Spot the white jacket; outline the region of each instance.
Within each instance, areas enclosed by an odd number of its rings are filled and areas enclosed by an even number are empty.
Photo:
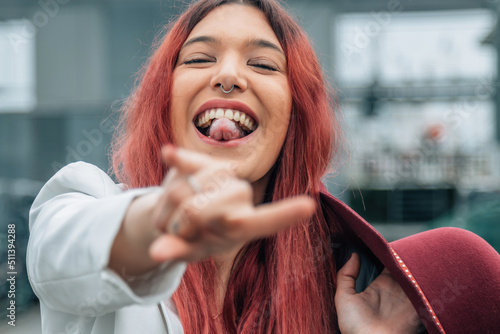
[[[29,278],[34,291],[40,300],[43,334],[90,333],[95,334],[126,333],[167,333],[172,334],[183,333],[182,326],[170,298],[178,286],[186,267],[185,263],[166,263],[134,284],[133,289],[119,276],[107,267],[111,246],[128,207],[133,198],[158,188],[133,189],[124,191],[122,186],[116,184],[100,169],[90,164],[79,162],[64,167],[46,183],[35,200],[30,212],[30,235],[27,257],[27,266]]]

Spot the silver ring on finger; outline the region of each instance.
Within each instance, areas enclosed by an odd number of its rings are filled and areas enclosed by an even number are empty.
[[[200,193],[202,192],[202,188],[198,181],[192,176],[188,176],[186,179],[191,188],[194,192],[196,194]]]

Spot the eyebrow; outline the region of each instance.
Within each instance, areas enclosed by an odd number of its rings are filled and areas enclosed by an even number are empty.
[[[261,39],[250,39],[247,43],[247,45],[259,47],[264,48],[269,48],[284,54],[283,50],[280,47],[273,43],[267,40]]]
[[[214,37],[208,36],[199,36],[188,40],[183,44],[182,48],[183,48],[195,43],[202,42],[210,44],[218,44],[218,42]]]
[[[267,48],[275,50],[284,55],[283,51],[280,47],[273,43],[267,40],[263,39],[254,38],[250,38],[245,44],[248,46],[253,46],[263,48]],[[203,35],[204,36],[199,36],[188,40],[183,44],[182,48],[186,47],[192,44],[200,42],[211,44],[219,44],[220,42],[215,37]]]

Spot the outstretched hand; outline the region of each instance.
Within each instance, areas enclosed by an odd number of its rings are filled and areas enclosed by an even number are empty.
[[[267,204],[255,206],[253,190],[250,183],[237,177],[228,165],[214,160],[206,155],[168,146],[162,150],[162,159],[171,168],[163,184],[163,192],[154,208],[154,217],[157,228],[163,232],[153,243],[150,248],[150,256],[157,262],[171,260],[196,261],[218,253],[235,251],[254,239],[268,236],[310,217],[315,212],[315,202],[305,195]]]
[[[411,303],[400,286],[392,277],[386,267],[382,272],[362,293],[355,292],[355,282],[360,272],[360,260],[358,255],[353,253],[351,257],[339,271],[337,275],[337,288],[335,300],[340,331],[344,334],[357,333],[382,333],[386,334],[393,333],[403,334],[410,333],[417,333],[420,323],[419,317]]]

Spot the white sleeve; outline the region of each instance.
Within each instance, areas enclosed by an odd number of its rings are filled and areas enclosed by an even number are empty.
[[[79,162],[68,165],[62,169],[46,183],[33,203],[30,213],[30,237],[28,245],[27,264],[29,279],[36,294],[50,309],[85,317],[97,317],[133,304],[146,304],[155,303],[170,297],[177,288],[187,265],[183,262],[166,263],[135,284],[133,289],[119,276],[107,267],[112,244],[119,229],[125,213],[131,201],[138,196],[158,188],[147,188],[124,191],[117,185],[100,169],[87,163]]]

